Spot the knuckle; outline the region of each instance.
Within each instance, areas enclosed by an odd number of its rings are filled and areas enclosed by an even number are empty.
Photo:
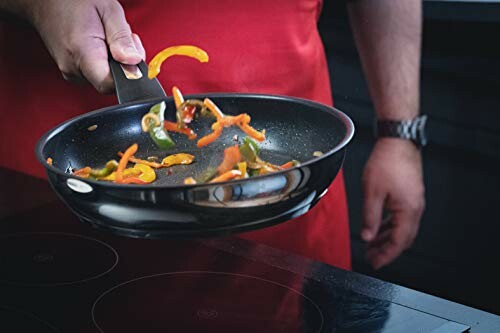
[[[121,42],[132,43],[130,28],[127,22],[127,26],[117,31],[110,37],[111,41],[116,42]]]

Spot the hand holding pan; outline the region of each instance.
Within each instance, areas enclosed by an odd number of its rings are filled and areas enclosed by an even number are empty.
[[[252,116],[252,127],[266,130],[266,140],[260,144],[262,159],[278,164],[294,159],[301,161],[300,165],[281,171],[260,176],[218,183],[183,185],[183,178],[202,173],[222,161],[224,148],[235,144],[234,136],[245,137],[238,128],[227,128],[216,142],[202,148],[196,148],[196,141],[189,140],[183,134],[171,133],[176,145],[169,151],[160,150],[141,129],[141,118],[156,102],[165,101],[167,106],[165,117],[175,122],[174,103],[172,97],[167,97],[158,81],[147,79],[147,66],[143,61],[137,66],[122,66],[111,59],[110,64],[115,83],[119,105],[113,106],[90,112],[69,120],[44,134],[37,143],[36,156],[46,169],[49,181],[58,195],[81,220],[114,233],[133,237],[154,238],[216,236],[261,228],[286,221],[305,213],[318,202],[341,168],[345,154],[345,147],[354,134],[353,123],[345,114],[329,106],[302,99],[271,95],[226,93],[186,96],[190,98],[211,98],[226,114],[233,115],[245,112]],[[195,156],[195,164],[173,166],[170,171],[159,169],[155,183],[144,185],[119,184],[80,178],[68,171],[90,165],[97,168],[133,143],[139,144],[138,156],[163,156],[184,151]],[[200,137],[211,132],[209,124],[199,119],[192,127]],[[322,156],[312,156],[317,151],[323,152]],[[53,161],[52,165],[45,161],[50,157]]]

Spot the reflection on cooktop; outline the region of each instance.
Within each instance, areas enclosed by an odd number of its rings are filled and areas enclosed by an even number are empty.
[[[0,282],[26,286],[50,286],[65,285],[88,281],[99,277],[111,271],[116,265],[118,261],[118,256],[115,250],[104,242],[95,239],[74,234],[60,233],[19,233],[0,235]]]
[[[248,275],[219,272],[186,271],[145,276],[121,284],[112,288],[99,297],[92,309],[94,323],[101,332],[141,332],[145,323],[151,323],[148,332],[195,332],[202,331],[207,333],[234,332],[259,332],[290,333],[294,332],[313,333],[322,332],[324,319],[319,307],[313,301],[298,290],[266,279]]]
[[[6,307],[0,305],[0,331],[4,332],[15,333],[25,333],[29,332],[44,333],[54,333],[58,331],[51,326],[35,316],[29,313],[13,309]]]

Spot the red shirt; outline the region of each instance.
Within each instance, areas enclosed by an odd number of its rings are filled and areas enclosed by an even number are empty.
[[[133,31],[140,35],[149,58],[167,46],[182,44],[193,44],[206,50],[210,57],[209,64],[201,64],[184,57],[173,57],[163,64],[159,79],[167,93],[175,83],[185,94],[215,92],[246,92],[280,94],[310,99],[332,105],[332,100],[326,60],[317,26],[322,0],[189,0],[123,0],[122,4]],[[0,166],[11,168],[43,177],[43,168],[35,159],[33,151],[37,139],[47,130],[70,118],[89,111],[118,103],[114,96],[100,96],[92,87],[74,85],[64,80],[36,32],[31,28],[9,23],[0,23],[0,134]],[[328,194],[306,215],[277,226],[241,235],[244,237],[345,268],[350,268],[349,231],[343,178],[341,173],[333,183]]]

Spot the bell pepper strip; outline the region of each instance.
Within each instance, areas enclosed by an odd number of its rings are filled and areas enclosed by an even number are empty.
[[[109,160],[106,164],[104,168],[100,169],[91,169],[89,173],[89,177],[90,176],[97,179],[105,177],[109,175],[114,171],[116,170],[118,166],[118,162],[114,160]]]
[[[123,179],[121,182],[121,184],[137,184],[144,185],[149,183],[137,177],[130,177]]]
[[[178,154],[169,155],[163,159],[161,165],[164,167],[169,167],[175,165],[185,165],[193,163],[195,157],[193,155],[184,153],[180,153]]]
[[[287,169],[292,167],[298,164],[298,162],[294,160],[290,161],[286,163],[279,166],[280,169]]]
[[[248,177],[247,170],[247,163],[245,162],[239,162],[241,163],[237,163],[237,167],[239,171],[240,171],[242,175],[241,178],[243,178]]]
[[[196,180],[192,177],[189,177],[184,179],[184,184],[187,185],[192,185],[197,184]]]
[[[162,164],[157,162],[147,161],[148,160],[139,159],[133,156],[130,156],[129,159],[130,162],[138,164],[136,163],[138,163],[150,166],[150,167],[155,168],[157,169],[162,167]],[[122,152],[118,152],[118,154],[121,158],[123,155],[123,153]]]
[[[224,149],[224,158],[222,162],[217,169],[220,175],[221,175],[233,169],[241,160],[241,156],[239,148],[237,145]]]
[[[154,170],[154,169],[147,165],[139,163],[138,163],[134,165],[134,169],[136,169],[140,171],[141,172],[137,178],[142,181],[146,183],[150,183],[154,181],[156,178],[156,174]]]
[[[162,126],[157,126],[159,127],[153,127],[149,129],[149,132],[150,136],[157,146],[161,149],[166,150],[174,147],[175,145],[174,141],[173,141],[169,135],[167,130]]]
[[[166,108],[166,104],[162,101],[161,103],[156,104],[151,107],[149,112],[143,116],[141,123],[142,130],[145,132],[148,132],[153,141],[159,148],[164,150],[169,149],[175,146],[174,141],[170,137],[167,130],[163,127],[164,117],[164,112]]]
[[[199,139],[197,143],[197,147],[200,148],[206,146],[211,143],[217,140],[217,138],[221,135],[223,127],[221,126],[216,126],[216,127],[213,131],[213,132]]]
[[[226,181],[241,177],[242,175],[241,171],[237,170],[230,170],[213,179],[209,182],[212,183]]]
[[[183,134],[187,136],[189,140],[193,140],[196,139],[197,135],[192,129],[187,127],[183,128],[179,128],[177,123],[165,120],[164,123],[164,128],[168,131],[173,132],[177,132]]]
[[[259,149],[256,143],[251,139],[247,137],[245,137],[242,144],[241,144],[239,148],[241,154],[245,160],[251,162],[255,162],[258,156],[259,150]]]
[[[239,126],[241,130],[254,139],[260,142],[264,141],[265,139],[265,130],[264,130],[260,132],[256,130],[248,124],[246,123],[242,124],[237,125]]]
[[[160,72],[160,68],[162,63],[168,58],[174,55],[181,55],[191,57],[196,59],[203,63],[208,62],[209,58],[207,53],[203,50],[195,46],[189,45],[181,45],[177,46],[172,46],[165,49],[156,54],[151,61],[148,66],[148,78],[151,79],[155,78]]]
[[[49,156],[46,160],[46,163],[49,165],[53,165],[53,159],[50,157]]]
[[[141,121],[141,127],[143,132],[148,132],[151,127],[157,127],[161,125],[160,119],[159,118],[156,114],[152,113],[148,113],[143,116],[143,117]]]
[[[137,169],[132,168],[128,168],[123,171],[123,178],[125,179],[131,177],[137,176],[141,174],[141,171]],[[101,178],[98,179],[101,180],[102,180],[114,182],[116,178],[115,179],[116,172],[112,172],[111,174],[105,177]]]
[[[119,183],[123,182],[124,177],[123,176],[123,172],[125,169],[128,163],[130,157],[134,155],[137,151],[138,150],[138,146],[137,144],[133,144],[128,148],[122,156],[117,167],[115,177],[115,182]]]
[[[207,98],[205,98],[203,102],[203,103],[214,116],[216,117],[217,121],[221,121],[224,116],[224,115],[220,109],[218,107],[211,99]]]
[[[73,175],[78,176],[84,178],[88,178],[91,171],[91,168],[89,167],[83,167],[83,168],[73,171]]]
[[[172,94],[174,101],[175,107],[178,108],[184,102],[184,98],[180,90],[177,86],[173,86],[172,89]]]

